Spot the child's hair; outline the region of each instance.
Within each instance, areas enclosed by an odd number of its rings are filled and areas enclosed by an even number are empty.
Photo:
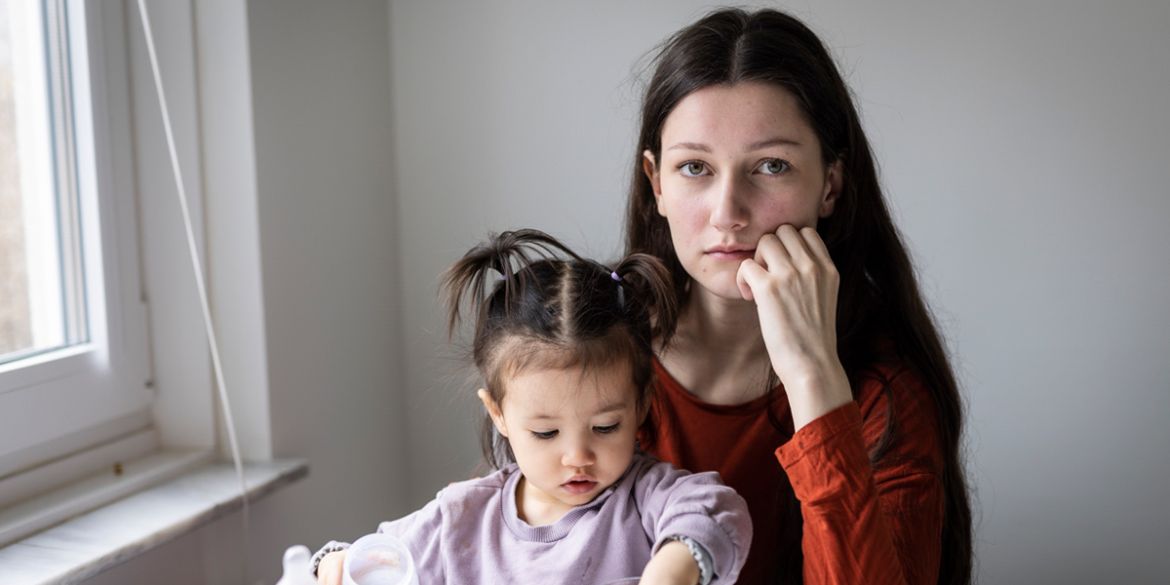
[[[583,373],[625,361],[629,361],[640,413],[647,409],[652,376],[653,343],[666,344],[676,323],[677,307],[668,270],[658,259],[646,254],[631,254],[611,268],[577,255],[551,236],[537,230],[523,229],[490,236],[488,241],[471,249],[445,273],[442,286],[448,299],[449,335],[456,331],[464,304],[475,320],[472,356],[492,399],[500,403],[506,394],[505,380],[529,367],[556,368],[579,367]],[[485,418],[481,439],[485,460],[496,469],[514,461],[509,443],[495,431],[489,416]]]

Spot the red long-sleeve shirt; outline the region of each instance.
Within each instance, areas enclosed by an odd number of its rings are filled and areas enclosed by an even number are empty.
[[[806,585],[868,584],[931,585],[937,582],[943,516],[942,459],[932,399],[917,377],[907,370],[880,370],[889,381],[889,397],[876,376],[866,379],[856,393],[856,400],[813,420],[793,436],[788,402],[782,390],[741,405],[714,405],[701,402],[678,383],[656,360],[653,437],[643,437],[648,450],[663,459],[692,472],[715,470],[747,500],[754,527],[753,544],[738,583],[750,585],[782,581],[782,569],[803,553],[802,575]],[[874,467],[867,456],[887,428],[889,400],[894,405],[894,443]]]

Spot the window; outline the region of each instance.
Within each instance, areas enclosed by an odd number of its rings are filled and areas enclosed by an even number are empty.
[[[153,448],[150,410],[152,402],[145,303],[140,292],[138,237],[131,151],[125,35],[102,34],[108,22],[121,20],[121,3],[56,0],[0,0],[0,486],[15,476],[98,447],[107,448],[134,436],[135,451]],[[29,494],[0,489],[0,508]],[[77,475],[92,471],[93,463],[70,470]]]
[[[13,362],[32,355],[76,345],[88,341],[79,228],[76,191],[68,161],[70,145],[69,110],[67,84],[60,80],[65,64],[46,55],[42,15],[32,3],[0,0],[0,145],[0,254],[5,259],[0,266],[0,283],[5,301],[0,308],[0,363]]]

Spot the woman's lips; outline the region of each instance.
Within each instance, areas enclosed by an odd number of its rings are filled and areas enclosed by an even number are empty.
[[[587,480],[572,480],[561,484],[561,487],[573,495],[579,495],[587,493],[593,490],[597,485],[597,481]]]
[[[748,250],[710,250],[705,252],[706,255],[717,260],[736,261],[742,261],[746,259],[754,258],[756,252],[753,248]]]

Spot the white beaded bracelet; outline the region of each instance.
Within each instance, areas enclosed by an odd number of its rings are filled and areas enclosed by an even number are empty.
[[[709,554],[703,546],[693,539],[689,537],[681,535],[668,536],[668,540],[676,540],[686,545],[694,558],[700,569],[700,585],[709,585],[713,578],[713,563]]]
[[[324,557],[331,553],[346,550],[350,544],[341,542],[331,541],[315,553],[311,559],[312,573],[313,576],[317,576],[318,568]]]

